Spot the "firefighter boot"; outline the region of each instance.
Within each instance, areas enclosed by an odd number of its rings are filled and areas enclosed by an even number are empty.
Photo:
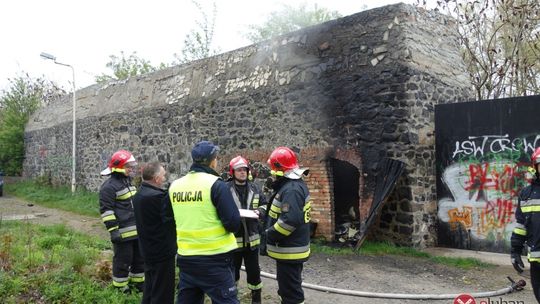
[[[122,293],[126,294],[130,294],[131,292],[131,291],[128,285],[120,287],[115,287],[116,290]]]
[[[252,290],[251,292],[251,296],[252,300],[251,303],[254,304],[261,304],[261,297],[262,289],[257,289],[259,290]]]
[[[142,293],[144,290],[144,282],[135,282],[137,283],[132,283],[132,288],[136,291]]]

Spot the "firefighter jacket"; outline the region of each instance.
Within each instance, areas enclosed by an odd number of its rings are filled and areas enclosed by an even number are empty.
[[[137,239],[137,235],[135,215],[133,210],[132,199],[136,192],[136,188],[131,185],[131,179],[120,173],[113,172],[109,178],[101,186],[99,193],[100,212],[102,220],[110,234],[117,229],[122,241],[127,241]]]
[[[169,200],[171,204],[175,220],[178,251],[179,256],[212,256],[227,253],[237,248],[234,232],[238,230],[240,222],[239,212],[235,205],[227,186],[211,168],[194,164],[188,174],[172,183],[169,189]]]
[[[525,243],[529,246],[528,262],[540,262],[540,179],[537,177],[531,184],[520,191],[518,198],[518,205],[515,212],[516,224],[511,237],[511,252],[521,254]]]
[[[290,179],[282,177],[275,182],[273,187],[275,192],[271,199],[266,222],[266,251],[269,256],[277,260],[287,262],[303,262],[307,260],[310,254],[310,230],[309,226],[311,206],[309,191],[305,183],[302,179]]]
[[[259,188],[253,183],[247,180],[245,185],[236,185],[234,179],[231,179],[228,183],[232,196],[236,205],[240,209],[244,209],[257,210],[261,213],[260,217],[264,217],[267,203],[266,199]],[[258,219],[245,218],[241,218],[241,225],[239,230],[235,234],[237,245],[239,249],[247,248],[256,249],[260,243],[259,227],[259,223]]]

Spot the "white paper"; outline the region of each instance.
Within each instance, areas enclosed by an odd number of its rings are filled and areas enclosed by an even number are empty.
[[[253,210],[243,209],[239,209],[240,215],[241,217],[250,218],[254,218],[258,219],[259,218],[257,214]]]

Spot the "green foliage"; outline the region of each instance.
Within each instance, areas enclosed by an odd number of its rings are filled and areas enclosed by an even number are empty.
[[[0,227],[0,257],[8,256],[9,264],[0,264],[0,303],[105,303],[109,304],[122,303],[141,303],[141,294],[135,294],[127,295],[120,293],[111,286],[110,279],[103,281],[96,277],[101,251],[110,247],[109,243],[97,238],[77,233],[61,225],[47,226],[33,225],[29,223],[11,222],[4,222]],[[40,247],[32,244],[51,244],[51,240],[57,240],[52,242],[70,243],[70,248],[58,245]],[[9,246],[4,246],[7,240],[11,240]]]
[[[70,187],[64,186],[55,187],[41,184],[36,181],[23,181],[21,182],[4,184],[5,191],[10,194],[20,197],[28,201],[48,207],[54,208],[90,216],[99,216],[97,205],[98,199],[98,194],[81,189],[78,189],[76,193],[72,195]]]
[[[22,164],[24,157],[24,128],[31,114],[35,112],[42,102],[45,103],[54,95],[63,92],[54,84],[41,78],[33,79],[26,74],[10,80],[10,85],[8,89],[2,92],[0,99],[0,168],[6,175],[19,175],[22,171]]]
[[[359,250],[360,254],[373,255],[389,255],[387,254],[396,255],[401,255],[406,256],[426,258],[430,257],[429,253],[422,252],[413,248],[409,247],[405,247],[397,246],[388,242],[365,242]]]
[[[485,263],[473,258],[458,258],[450,257],[434,256],[430,256],[430,260],[437,263],[446,265],[456,267],[463,269],[469,269],[477,267],[486,268],[492,267],[494,265],[487,263]]]
[[[97,83],[105,83],[109,81],[116,80],[122,80],[127,79],[134,76],[140,75],[162,69],[166,67],[166,65],[162,63],[159,67],[153,67],[149,61],[140,57],[134,52],[127,57],[122,50],[119,56],[114,55],[110,55],[110,60],[105,66],[113,71],[113,76],[105,74],[96,77],[95,79]]]
[[[248,25],[249,31],[245,35],[251,42],[256,43],[265,40],[309,26],[318,24],[341,17],[341,15],[336,11],[331,11],[324,8],[320,8],[315,4],[311,7],[304,3],[296,7],[284,4],[281,10],[271,12],[266,21],[261,25]]]
[[[212,3],[212,14],[209,16],[206,11],[198,1],[192,0],[192,4],[196,7],[200,14],[201,19],[196,21],[196,29],[192,29],[186,36],[184,39],[184,45],[180,54],[173,54],[179,63],[185,63],[215,55],[220,52],[219,48],[212,48],[212,44],[214,36],[215,22],[217,11],[215,0]]]
[[[87,257],[85,256],[85,252],[82,250],[72,250],[66,255],[66,259],[70,268],[79,273],[83,273],[83,267],[86,265],[87,261]]]

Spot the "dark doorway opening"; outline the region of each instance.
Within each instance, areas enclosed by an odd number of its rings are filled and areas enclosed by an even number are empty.
[[[359,183],[360,173],[357,167],[346,161],[330,158],[330,165],[332,166],[334,190],[334,200],[333,204],[334,214],[334,221],[335,241],[344,242],[348,241],[350,237],[354,236],[360,225],[359,198]]]

